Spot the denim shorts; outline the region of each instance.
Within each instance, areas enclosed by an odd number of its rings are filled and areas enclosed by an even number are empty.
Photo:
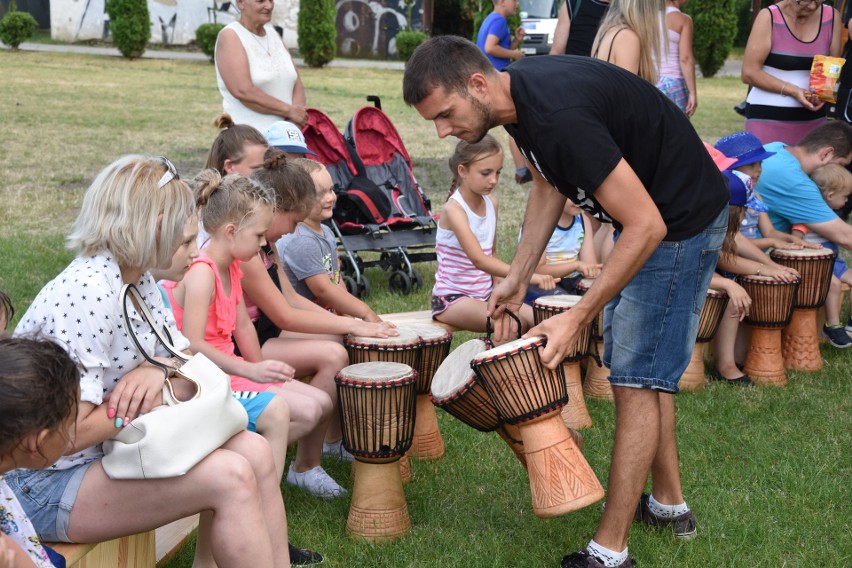
[[[50,542],[72,542],[67,534],[70,514],[86,471],[93,462],[88,463],[61,470],[49,470],[17,469],[4,474],[4,479],[12,490],[32,523],[37,534],[42,540]]]
[[[714,271],[727,228],[728,208],[726,207],[702,233],[682,241],[663,241],[633,279],[604,307],[604,362],[611,370],[609,380],[612,385],[639,388],[649,388],[671,393],[678,393],[678,383],[690,360],[697,334],[700,315],[712,275]]]

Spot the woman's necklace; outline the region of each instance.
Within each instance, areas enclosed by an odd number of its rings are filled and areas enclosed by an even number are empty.
[[[266,40],[266,41],[265,45],[261,42],[257,35],[253,34],[252,35],[258,44],[264,49],[268,56],[271,56],[271,54],[269,46],[269,35],[268,33],[264,36]]]

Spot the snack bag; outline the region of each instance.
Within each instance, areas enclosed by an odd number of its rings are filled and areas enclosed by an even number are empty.
[[[813,61],[810,73],[809,83],[810,91],[818,96],[819,99],[825,102],[836,103],[836,97],[841,70],[845,62],[843,58],[815,55]]]

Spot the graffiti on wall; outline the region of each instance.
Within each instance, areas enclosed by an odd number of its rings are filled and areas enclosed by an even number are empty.
[[[339,55],[347,57],[374,58],[383,59],[396,56],[397,51],[395,40],[396,33],[407,28],[406,14],[407,8],[404,0],[339,0],[336,5],[337,51]],[[412,28],[421,29],[422,13],[422,0],[416,0],[412,10]]]
[[[216,22],[227,24],[236,20],[240,16],[235,1],[215,2],[208,0],[147,0],[150,17],[151,33],[151,44],[187,44],[194,40],[197,27],[204,23]],[[109,20],[105,10],[105,0],[51,0],[51,34],[54,39],[65,41],[104,40],[109,39]],[[283,29],[285,43],[289,48],[296,47],[296,26],[299,0],[277,0],[272,24]]]

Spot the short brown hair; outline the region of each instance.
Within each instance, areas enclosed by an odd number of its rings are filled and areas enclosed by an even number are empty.
[[[852,154],[852,126],[844,122],[838,120],[834,120],[821,125],[812,130],[801,139],[797,145],[799,147],[810,153],[817,153],[822,149],[828,147],[832,148],[836,156],[841,157],[846,157]]]
[[[422,44],[416,49],[407,63],[403,80],[403,96],[407,106],[417,104],[430,95],[435,88],[443,88],[449,93],[467,94],[467,82],[471,75],[478,72],[490,76],[497,73],[493,65],[473,42],[458,36],[436,36]]]

